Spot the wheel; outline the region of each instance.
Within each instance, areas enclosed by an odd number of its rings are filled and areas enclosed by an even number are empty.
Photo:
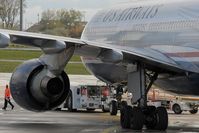
[[[125,129],[129,129],[131,124],[130,121],[131,123],[131,117],[130,117],[132,113],[132,107],[130,106],[124,106],[121,110],[120,121],[121,127]]]
[[[88,111],[95,111],[95,109],[89,108],[85,109]]]
[[[141,130],[143,127],[145,118],[144,120],[144,114],[142,112],[141,108],[135,107],[133,107],[132,112],[130,118],[131,116],[130,124],[130,128],[134,130]]]
[[[70,112],[74,112],[78,110],[74,109],[73,110],[73,105],[72,96],[72,92],[70,90],[67,100],[67,105],[68,109]]]
[[[188,111],[192,114],[196,114],[198,111],[198,109],[195,109]]]
[[[117,115],[117,102],[115,101],[111,101],[110,108],[110,115]]]
[[[143,112],[146,118],[145,119],[145,125],[147,129],[154,129],[157,123],[157,122],[156,107],[154,106],[147,106],[147,107]]]
[[[103,106],[105,105],[102,106],[102,110],[105,114],[105,112],[109,112],[109,109],[107,109]]]
[[[181,114],[182,112],[181,108],[178,104],[174,104],[173,106],[173,110],[175,114]]]
[[[162,107],[158,107],[156,110],[156,107],[152,106],[148,106],[144,111],[145,117],[145,124],[147,129],[156,130],[161,130],[163,131],[167,129],[168,125],[168,114],[166,108]]]
[[[167,129],[168,125],[168,115],[167,111],[165,107],[158,107],[156,110],[156,114],[157,120],[156,118],[157,122],[156,125],[154,129],[157,130],[165,131]]]

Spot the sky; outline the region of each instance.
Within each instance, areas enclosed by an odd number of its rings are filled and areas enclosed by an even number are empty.
[[[99,10],[101,9],[110,7],[116,4],[122,3],[127,1],[129,0],[26,0],[27,8],[25,9],[24,20],[24,28],[26,28],[37,22],[41,19],[41,15],[42,11],[44,11],[48,9],[74,9],[82,11],[85,15],[85,20],[89,21],[94,14]]]

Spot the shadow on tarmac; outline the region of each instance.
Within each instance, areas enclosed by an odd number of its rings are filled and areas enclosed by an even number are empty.
[[[81,110],[79,110],[71,112],[67,110],[55,110],[55,111],[67,113],[83,113],[88,114],[93,113],[93,114],[97,113],[101,113],[104,114],[106,112],[98,111],[99,110],[95,111],[97,110],[93,111]]]

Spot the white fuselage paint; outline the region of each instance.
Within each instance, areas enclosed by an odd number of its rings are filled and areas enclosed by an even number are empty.
[[[174,61],[179,64],[187,70],[190,68],[199,73],[199,0],[143,0],[138,2],[131,2],[121,5],[116,6],[109,9],[98,12],[91,20],[87,25],[82,35],[81,39],[107,44],[117,45],[127,49],[135,48],[142,49],[149,48],[160,52],[164,54]],[[91,60],[84,60],[89,70],[95,75],[99,78],[106,81],[115,82],[126,80],[126,70],[123,66],[113,65],[119,68],[113,69],[113,67],[104,69],[102,73],[100,73],[98,68],[94,69],[104,63],[96,60],[92,62]],[[161,61],[161,57],[157,57],[153,56]]]

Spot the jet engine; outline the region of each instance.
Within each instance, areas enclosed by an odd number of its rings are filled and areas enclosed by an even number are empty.
[[[52,75],[47,68],[47,66],[38,59],[34,59],[25,62],[16,69],[11,78],[10,85],[11,93],[13,98],[17,104],[26,109],[33,111],[44,111],[51,110],[63,103],[67,96],[69,91],[70,86],[70,82],[68,77],[66,73],[63,71],[60,75],[56,76]]]

